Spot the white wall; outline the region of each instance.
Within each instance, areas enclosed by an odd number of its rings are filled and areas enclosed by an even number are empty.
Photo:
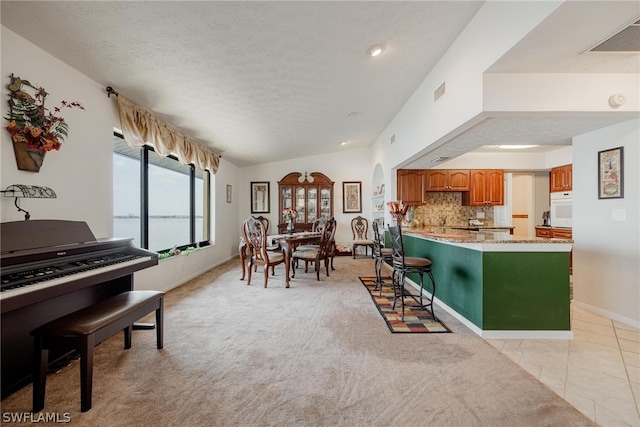
[[[47,153],[39,173],[17,170],[10,134],[2,128],[1,133],[0,154],[1,160],[0,185],[3,189],[12,184],[25,184],[51,187],[57,194],[57,199],[26,199],[21,201],[21,207],[29,211],[32,219],[60,219],[86,221],[96,237],[110,237],[112,232],[112,162],[114,113],[112,100],[107,98],[103,87],[2,26],[1,77],[3,98],[0,104],[3,118],[7,116],[7,87],[13,74],[45,88],[49,94],[46,101],[50,108],[59,105],[61,100],[82,102],[86,111],[73,109],[63,110],[63,116],[68,122],[70,131],[60,150]],[[2,222],[23,220],[24,216],[15,209],[12,198],[0,197],[0,213]]]
[[[378,138],[374,147],[373,161],[382,165],[390,200],[396,198],[396,178],[394,169],[419,157],[447,139],[452,134],[460,133],[482,118],[483,104],[483,73],[495,62],[563,2],[486,2],[470,23]],[[446,93],[434,103],[433,91],[446,82]],[[390,143],[391,135],[395,135],[395,143]],[[387,213],[386,222],[391,222]]]
[[[6,95],[9,75],[13,74],[45,88],[50,93],[46,105],[55,106],[62,100],[82,102],[86,111],[68,110],[63,113],[70,126],[70,132],[61,149],[47,153],[40,173],[19,171],[16,166],[10,135],[3,129],[0,133],[0,187],[3,189],[12,184],[26,184],[52,187],[57,194],[57,199],[24,199],[20,206],[29,211],[32,219],[62,219],[86,222],[97,238],[111,237],[113,232],[112,215],[112,184],[113,128],[119,126],[114,99],[107,98],[104,86],[90,79],[4,27],[1,28],[1,47],[2,93]],[[237,199],[231,204],[226,203],[226,183],[237,189],[238,167],[222,159],[218,173],[214,177],[214,199],[211,204],[215,212],[213,227],[216,236],[213,246],[187,256],[161,262],[158,266],[136,273],[135,280],[138,288],[167,290],[227,259],[237,256],[238,246],[237,231],[239,227],[237,218],[238,206]],[[0,197],[0,221],[23,221],[24,215],[17,211],[11,198]],[[4,96],[1,105],[2,117],[6,117],[7,104]]]
[[[313,156],[258,165],[240,169],[239,190],[240,199],[239,204],[239,217],[243,219],[251,215],[250,202],[250,182],[255,181],[268,181],[270,185],[270,214],[262,214],[269,219],[272,225],[272,232],[278,222],[278,181],[291,172],[307,173],[316,172],[322,173],[334,181],[333,211],[337,222],[336,237],[336,244],[350,246],[353,239],[350,224],[352,218],[361,215],[371,221],[372,217],[372,203],[371,198],[373,191],[372,186],[374,171],[374,163],[371,157],[371,148],[362,148],[341,150],[332,154]],[[342,196],[342,181],[362,181],[362,213],[343,213]],[[240,231],[238,227],[238,236]]]
[[[596,111],[607,112],[614,111],[634,114],[640,107],[640,81],[636,74],[615,73],[610,74],[594,73],[536,74],[520,73],[516,74],[502,73],[486,73],[484,77],[485,96],[484,101],[484,110],[488,112],[518,111],[537,112],[543,112],[547,115],[563,117],[563,112],[571,112],[571,116],[576,116],[580,111],[586,114]],[[626,102],[621,106],[615,109],[608,104],[610,96],[619,92],[626,93]]]
[[[442,163],[434,168],[441,169],[502,169],[510,171],[547,171],[552,167],[571,163],[571,146],[559,148],[547,153],[542,152],[538,153],[520,153],[516,150],[506,150],[502,153],[472,152],[464,154]]]
[[[576,301],[603,314],[640,328],[640,175],[638,171],[640,167],[640,118],[575,137],[573,153],[574,159],[573,170],[574,220],[573,226],[574,250],[574,297]],[[597,158],[598,151],[624,146],[624,199],[598,199],[598,181]],[[623,210],[626,215],[626,221],[616,222],[611,219],[613,209]]]

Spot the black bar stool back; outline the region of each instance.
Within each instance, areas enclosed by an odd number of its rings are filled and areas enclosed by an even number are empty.
[[[383,283],[381,271],[382,266],[385,261],[392,261],[392,248],[385,248],[380,231],[379,233],[378,223],[374,221],[372,224],[374,234],[373,247],[373,255],[375,260],[376,280],[376,290],[378,287],[380,292],[379,296],[382,297],[382,287]]]
[[[405,257],[403,243],[401,228],[398,226],[390,226],[389,230],[392,246],[393,274],[392,279],[394,291],[394,299],[393,308],[395,309],[396,300],[399,295],[402,307],[402,321],[404,321],[405,303],[405,297],[409,297],[418,303],[421,309],[430,309],[434,320],[437,320],[433,307],[433,302],[436,292],[436,284],[431,270],[432,262],[430,259],[422,257]],[[408,273],[416,273],[420,275],[420,290],[419,295],[415,295],[407,290],[405,286],[405,278]],[[424,282],[423,277],[425,273],[429,276],[432,284],[432,292],[430,298],[426,296],[428,302],[424,303],[423,296]]]

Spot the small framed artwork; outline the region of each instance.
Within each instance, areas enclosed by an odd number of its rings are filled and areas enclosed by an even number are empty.
[[[232,201],[232,187],[231,185],[227,185],[226,188],[226,201],[227,203],[231,203]]]
[[[251,213],[270,213],[270,182],[251,182]]]
[[[623,146],[598,152],[598,199],[624,198],[624,177]]]
[[[362,213],[362,205],[361,182],[359,181],[357,182],[343,182],[343,213]]]

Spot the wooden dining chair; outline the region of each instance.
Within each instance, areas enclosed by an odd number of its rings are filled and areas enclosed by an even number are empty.
[[[269,250],[267,243],[267,234],[263,223],[254,217],[250,217],[243,223],[243,236],[247,249],[248,279],[246,284],[250,285],[252,273],[255,266],[262,265],[264,270],[264,287],[267,287],[269,267],[272,267],[272,274],[275,275],[275,271],[273,267],[284,262],[284,254],[282,250],[278,251]]]
[[[292,277],[295,277],[295,267],[300,259],[305,262],[305,272],[308,272],[308,264],[314,262],[317,280],[320,280],[320,264],[323,260],[325,266],[327,278],[329,275],[329,268],[334,251],[335,219],[331,218],[330,220],[327,220],[322,230],[320,242],[317,248],[311,247],[307,249],[298,247],[293,253],[291,259],[291,263]]]
[[[267,234],[268,236],[270,226],[270,222],[269,219],[261,215],[255,218],[260,221],[263,225],[265,230],[265,234]]]
[[[329,220],[325,217],[321,217],[313,222],[311,231],[316,232],[322,232],[326,223]],[[311,250],[318,249],[320,242],[320,237],[319,239],[308,244],[301,245],[296,248],[299,250]],[[335,237],[331,244],[331,248],[329,257],[330,259],[330,266],[331,270],[335,270],[333,261],[334,261],[336,250]],[[334,237],[336,232],[337,224],[334,219]],[[308,266],[309,260],[305,264],[305,271],[308,271]],[[297,262],[296,265],[297,268]]]
[[[373,249],[374,241],[368,238],[368,229],[369,225],[367,219],[361,216],[357,216],[351,220],[351,225],[353,236],[353,241],[352,245],[353,257],[355,260],[356,256],[356,248],[361,247],[365,247],[365,256],[368,256],[368,248],[372,248],[372,257],[373,255]]]

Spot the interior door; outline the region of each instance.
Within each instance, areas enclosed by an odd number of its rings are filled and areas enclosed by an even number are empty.
[[[511,209],[512,223],[515,228],[514,235],[519,236],[526,237],[535,235],[534,224],[534,190],[534,180],[532,174],[512,174],[512,207]]]

